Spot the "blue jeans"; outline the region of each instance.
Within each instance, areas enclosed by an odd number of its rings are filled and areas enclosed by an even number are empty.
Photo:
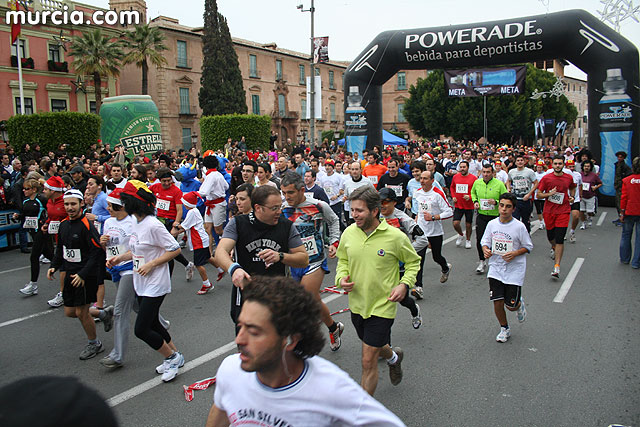
[[[620,246],[620,260],[624,263],[628,263],[631,261],[631,266],[634,268],[640,268],[640,216],[637,215],[633,216],[624,216]],[[631,239],[632,237],[634,227],[635,225],[635,256],[631,260],[632,251]]]

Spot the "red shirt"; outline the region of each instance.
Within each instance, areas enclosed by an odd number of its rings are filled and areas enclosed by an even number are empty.
[[[453,176],[450,190],[452,198],[456,198],[455,207],[459,209],[472,210],[474,209],[474,203],[471,197],[471,189],[474,183],[478,178],[469,172],[465,177],[460,173],[458,173]],[[462,196],[469,195],[469,200],[465,200]],[[466,192],[463,191],[466,185]],[[456,191],[461,189],[461,192]]]
[[[625,217],[629,215],[636,216],[640,216],[640,174],[633,174],[623,179],[622,184],[622,191],[621,195],[620,208],[624,210]]]
[[[171,220],[175,220],[177,213],[176,204],[182,204],[181,200],[183,193],[178,187],[173,184],[166,191],[160,182],[151,186],[150,189],[155,195],[157,200],[156,204],[157,212],[157,216]]]
[[[64,201],[62,196],[55,199],[52,198],[48,200],[46,208],[48,217],[47,224],[52,221],[62,221],[68,216],[64,207]]]
[[[569,201],[568,190],[576,187],[572,176],[566,173],[560,176],[556,176],[554,171],[542,177],[538,186],[538,191],[545,193],[549,193],[555,186],[557,193],[553,196],[546,198],[544,206],[544,211],[553,214],[566,214],[570,213],[571,209]]]

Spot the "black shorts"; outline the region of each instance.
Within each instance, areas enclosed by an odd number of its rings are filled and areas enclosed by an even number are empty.
[[[373,347],[380,348],[388,344],[390,344],[391,328],[395,320],[374,316],[364,319],[358,314],[351,312],[351,319],[360,340],[366,344]]]
[[[580,202],[576,202],[571,205],[571,211],[579,211],[580,209]]]
[[[537,214],[539,215],[543,213],[543,209],[545,200],[534,200],[534,202]]]
[[[208,247],[204,248],[198,249],[195,249],[193,254],[195,267],[196,266],[201,266],[206,265],[211,257],[210,252]]]
[[[568,227],[557,227],[553,228],[550,228],[552,229],[547,228],[547,237],[550,242],[552,241],[556,244],[563,244],[565,239],[567,228]]]
[[[473,222],[473,218],[474,210],[472,209],[463,209],[455,207],[454,210],[453,217],[453,221],[460,221],[464,215],[466,223],[470,224]]]
[[[73,287],[72,282],[71,274],[67,273],[65,277],[62,295],[63,297],[63,302],[65,307],[78,307],[93,303],[97,301],[98,277],[87,277],[85,280],[84,286],[80,287]]]
[[[503,283],[497,279],[489,278],[490,296],[490,301],[504,300],[504,304],[509,307],[513,308],[517,307],[520,301],[521,295],[521,286],[506,284]]]

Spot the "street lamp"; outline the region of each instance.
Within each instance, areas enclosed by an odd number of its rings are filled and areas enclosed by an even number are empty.
[[[311,12],[311,35],[310,66],[311,70],[310,83],[310,132],[311,133],[310,142],[311,149],[314,149],[315,133],[315,82],[314,51],[314,15],[315,9],[314,4],[314,0],[311,0],[311,5],[310,9],[304,9],[303,3],[296,6],[301,12]]]

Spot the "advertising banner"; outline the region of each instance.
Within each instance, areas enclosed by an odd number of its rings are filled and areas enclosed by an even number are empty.
[[[316,37],[313,39],[314,45],[314,49],[313,60],[314,64],[325,63],[329,61],[328,50],[328,37]]]
[[[515,66],[517,67],[481,69],[453,70],[444,70],[445,86],[449,97],[467,97],[501,95],[516,95],[523,94],[525,87],[526,67],[522,66]]]
[[[321,76],[315,76],[314,81],[314,113],[315,119],[322,120],[322,85]],[[311,116],[311,77],[307,75],[306,80],[306,110],[304,119],[309,120]]]

